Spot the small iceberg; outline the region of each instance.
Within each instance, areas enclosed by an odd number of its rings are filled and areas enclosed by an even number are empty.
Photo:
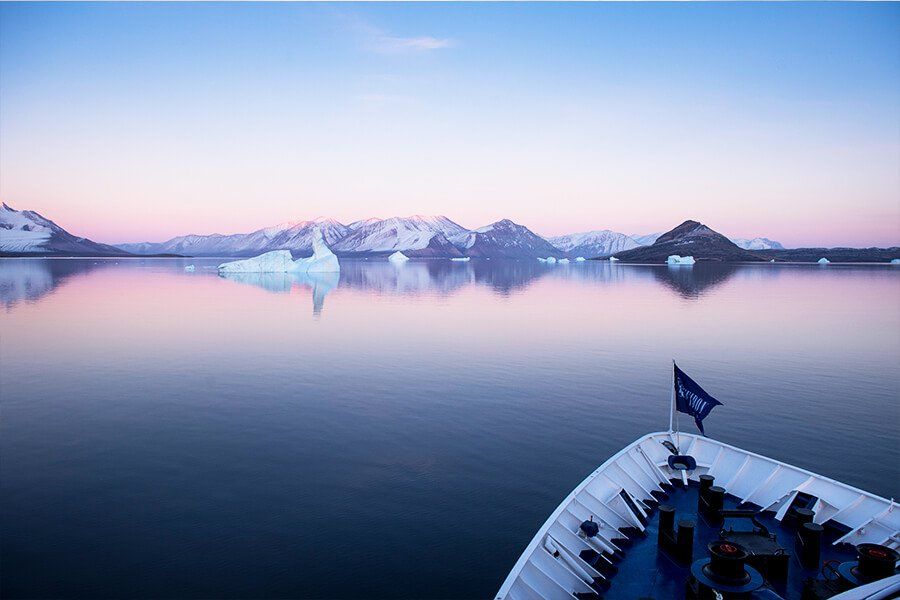
[[[575,261],[578,262],[585,262],[586,260],[586,258],[582,256],[575,258]]]
[[[609,259],[610,262],[617,262],[620,260],[614,256],[610,256]]]
[[[389,256],[388,259],[390,262],[397,263],[402,263],[407,261],[410,259],[406,255],[399,251],[397,251]]]
[[[184,271],[187,272],[194,272],[195,270],[195,266],[193,265],[188,265],[184,267]]]
[[[900,258],[894,258],[896,259],[891,259],[890,264],[893,265],[900,265]]]
[[[558,260],[554,257],[547,257],[546,262],[549,263],[556,263],[557,261]]]
[[[821,265],[825,265],[830,264],[830,261],[826,258],[822,257],[816,262]]]
[[[570,262],[571,261],[567,258],[562,258],[557,261],[561,264],[566,264]]]
[[[547,262],[547,260],[546,258],[539,257],[536,259],[540,262],[545,263]]]
[[[220,264],[217,270],[221,273],[340,273],[340,267],[338,259],[326,244],[320,229],[314,230],[312,242],[313,255],[309,257],[293,260],[290,250],[280,250],[268,252],[252,258]]]
[[[687,256],[683,257],[678,255],[669,255],[666,261],[668,265],[691,265],[695,264],[695,260],[693,256]]]
[[[774,258],[769,261],[770,263],[774,263],[777,261]]]
[[[455,257],[450,259],[452,260],[450,261],[462,262],[466,262],[470,261],[471,257]]]

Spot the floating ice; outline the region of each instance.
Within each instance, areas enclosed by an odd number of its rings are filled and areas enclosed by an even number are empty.
[[[900,258],[894,258],[896,259],[891,259],[890,264],[895,265],[900,265]]]
[[[218,269],[220,273],[335,273],[340,271],[339,261],[324,241],[321,230],[317,229],[313,232],[312,246],[314,255],[294,261],[289,250],[280,250],[268,252],[252,258],[220,264]]]
[[[831,262],[826,258],[822,257],[818,261],[817,260],[818,264],[823,265],[829,264]]]
[[[193,265],[188,265],[184,267],[184,271],[188,272],[192,272],[195,271],[195,266]]]
[[[293,263],[292,272],[307,273],[335,273],[340,272],[340,267],[338,259],[325,242],[321,230],[317,228],[313,231],[312,243],[313,255],[309,257],[299,259]]]
[[[263,254],[252,258],[224,263],[219,265],[218,269],[220,273],[283,273],[291,271],[293,266],[293,259],[289,250],[278,250],[269,252]]]
[[[617,262],[620,260],[614,256],[610,256],[609,259],[610,262]]]
[[[774,258],[769,261],[770,263],[774,263],[777,261]]]
[[[546,262],[549,263],[556,263],[557,261],[558,260],[554,257],[547,257]]]
[[[410,259],[406,255],[399,251],[389,255],[388,260],[395,263],[400,263],[408,261]]]
[[[450,259],[452,260],[450,261],[463,262],[469,262],[471,257],[455,257]]]
[[[557,261],[562,264],[566,264],[570,262],[568,258],[562,258]]]
[[[670,255],[667,259],[667,264],[672,265],[691,265],[695,264],[695,260],[693,256],[687,256],[683,257],[678,255]]]
[[[584,262],[586,261],[585,257],[581,256],[580,256],[575,259],[576,262]]]

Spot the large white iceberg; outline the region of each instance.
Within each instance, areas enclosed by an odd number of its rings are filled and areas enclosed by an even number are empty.
[[[896,259],[891,259],[890,264],[895,265],[900,265],[900,258],[894,258]]]
[[[609,259],[610,262],[617,262],[620,260],[614,256],[610,256]]]
[[[557,261],[562,264],[566,264],[570,262],[571,261],[567,258],[562,258]]]
[[[317,228],[313,232],[312,243],[313,255],[309,257],[299,259],[293,263],[292,272],[303,273],[336,273],[340,272],[340,267],[338,259],[325,242],[321,230]]]
[[[252,258],[220,264],[218,268],[220,273],[336,273],[340,271],[340,266],[337,258],[324,241],[321,230],[317,229],[313,232],[312,246],[314,255],[294,261],[289,250],[280,250],[268,252]]]
[[[388,260],[395,263],[400,263],[408,261],[410,259],[406,255],[399,251],[389,255]]]
[[[818,264],[823,265],[829,264],[830,262],[828,259],[823,257],[818,260]]]
[[[581,256],[575,258],[575,261],[578,262],[584,262],[586,261],[585,257]]]
[[[556,263],[557,261],[558,260],[554,257],[547,257],[546,262],[551,263]]]
[[[693,256],[687,256],[683,257],[678,255],[671,255],[667,257],[667,264],[672,265],[691,265],[695,264],[695,260]]]

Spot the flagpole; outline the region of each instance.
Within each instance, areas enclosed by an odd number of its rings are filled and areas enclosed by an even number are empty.
[[[674,368],[675,362],[673,358],[673,375],[671,397],[670,401],[669,430],[670,433],[674,431],[673,426],[673,422],[675,411],[675,393],[674,372]]]

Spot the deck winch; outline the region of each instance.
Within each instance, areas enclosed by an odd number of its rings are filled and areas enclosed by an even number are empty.
[[[708,544],[709,558],[696,561],[691,568],[691,577],[687,583],[686,598],[706,600],[716,598],[716,592],[727,593],[729,597],[750,593],[763,585],[763,576],[754,568],[746,564],[750,555],[744,547],[739,544],[723,540]]]
[[[869,543],[862,543],[857,546],[857,560],[843,563],[837,567],[837,571],[840,575],[844,583],[849,588],[879,580],[893,575],[899,570],[895,567],[900,559],[900,553],[893,549],[886,546]]]

